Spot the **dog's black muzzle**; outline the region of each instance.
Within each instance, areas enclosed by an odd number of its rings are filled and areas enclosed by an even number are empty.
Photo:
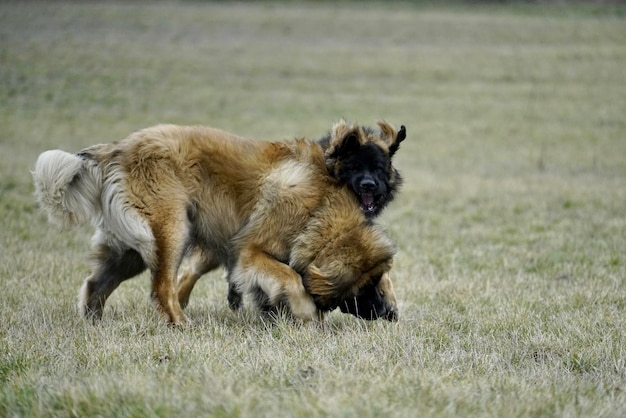
[[[380,210],[379,202],[381,195],[381,187],[374,177],[367,173],[366,173],[353,183],[352,187],[358,196],[362,212],[368,216],[376,216]]]
[[[341,312],[351,314],[359,318],[367,320],[385,319],[391,321],[396,321],[398,318],[398,312],[383,299],[376,286],[370,285],[360,290],[359,295],[353,297],[342,301],[339,307]]]

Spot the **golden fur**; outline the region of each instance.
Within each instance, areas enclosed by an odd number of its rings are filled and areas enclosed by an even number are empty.
[[[33,174],[38,200],[52,221],[65,225],[90,221],[97,229],[93,239],[93,270],[81,289],[80,308],[85,315],[100,317],[107,298],[121,282],[148,268],[152,274],[152,296],[158,309],[173,324],[186,322],[179,300],[176,275],[182,259],[188,250],[212,268],[222,263],[230,273],[232,286],[240,291],[263,294],[271,305],[285,302],[296,317],[306,320],[317,318],[320,311],[336,308],[341,300],[355,295],[361,287],[378,279],[395,306],[395,297],[387,273],[391,267],[395,247],[381,229],[365,218],[351,192],[328,176],[323,151],[318,144],[304,140],[273,142],[250,140],[206,126],[159,125],[139,131],[116,143],[96,145],[74,155],[60,151],[47,151],[39,157]]]

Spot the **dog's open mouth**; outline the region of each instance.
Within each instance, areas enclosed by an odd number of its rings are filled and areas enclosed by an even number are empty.
[[[374,194],[362,192],[360,194],[361,208],[364,213],[372,213],[376,211],[376,206]]]

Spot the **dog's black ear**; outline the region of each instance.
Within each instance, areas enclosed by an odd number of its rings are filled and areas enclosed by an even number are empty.
[[[357,152],[360,146],[359,138],[357,132],[352,131],[346,134],[344,138],[338,144],[332,154],[331,157],[335,158],[339,156],[351,155]]]
[[[406,137],[406,129],[404,125],[402,125],[396,136],[396,138],[389,148],[389,154],[391,158],[396,152],[399,148],[400,144]]]
[[[325,151],[325,158],[335,159],[340,156],[350,155],[357,152],[363,139],[363,133],[357,124],[348,123],[342,119],[333,125],[330,135],[330,139],[325,143],[320,141],[320,144]]]

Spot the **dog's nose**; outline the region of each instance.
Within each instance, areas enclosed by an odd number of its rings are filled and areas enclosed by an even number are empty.
[[[392,322],[398,321],[399,317],[398,313],[396,310],[392,309],[388,310],[384,316],[384,320],[385,319]]]
[[[374,189],[375,189],[376,185],[375,181],[371,178],[369,177],[365,177],[367,178],[362,179],[360,183],[360,186],[362,190],[370,191]]]

